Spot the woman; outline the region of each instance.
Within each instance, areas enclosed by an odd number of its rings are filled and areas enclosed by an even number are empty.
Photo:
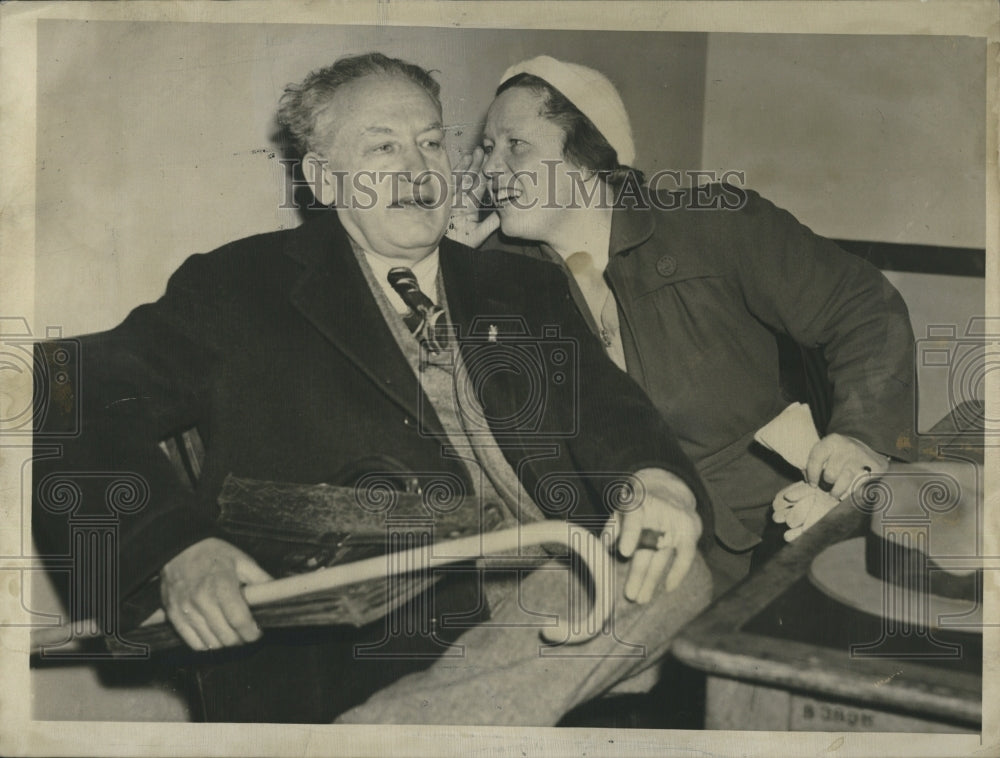
[[[720,592],[749,572],[752,549],[760,543],[775,494],[802,478],[840,499],[864,471],[884,472],[890,457],[910,459],[907,443],[913,411],[913,337],[904,301],[878,270],[818,236],[754,192],[723,185],[659,194],[642,185],[642,174],[629,166],[635,154],[628,117],[613,84],[597,71],[544,56],[519,63],[505,73],[487,115],[483,141],[463,167],[484,173],[496,212],[479,225],[455,216],[454,237],[475,243],[500,226],[485,245],[547,258],[564,267],[580,308],[614,361],[644,388],[698,466],[714,500],[717,543],[707,556]],[[830,416],[801,473],[753,442],[753,433],[779,413],[792,399],[784,388],[778,341],[789,338],[808,349],[821,348],[832,393]]]

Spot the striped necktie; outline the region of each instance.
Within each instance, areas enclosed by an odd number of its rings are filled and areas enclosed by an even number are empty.
[[[432,302],[428,296],[421,291],[413,271],[405,267],[394,267],[388,272],[387,280],[410,310],[403,316],[405,323],[415,337],[426,344],[429,350],[434,353],[439,353],[442,349],[445,338],[444,310]]]

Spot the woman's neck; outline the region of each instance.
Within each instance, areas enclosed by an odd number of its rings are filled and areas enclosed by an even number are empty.
[[[593,207],[567,210],[563,215],[565,222],[555,235],[546,242],[564,261],[576,253],[584,252],[589,254],[596,269],[602,272],[608,263],[612,216],[612,209],[608,207]]]

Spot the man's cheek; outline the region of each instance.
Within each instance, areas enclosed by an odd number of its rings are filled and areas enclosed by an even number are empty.
[[[351,203],[353,209],[362,210],[370,210],[378,204],[379,188],[376,184],[376,176],[374,171],[358,171],[352,178],[352,191]]]

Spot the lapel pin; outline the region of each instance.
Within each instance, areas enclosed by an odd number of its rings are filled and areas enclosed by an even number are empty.
[[[496,325],[491,324],[488,328],[488,334],[487,341],[491,343],[496,343],[498,335],[498,329]]]

